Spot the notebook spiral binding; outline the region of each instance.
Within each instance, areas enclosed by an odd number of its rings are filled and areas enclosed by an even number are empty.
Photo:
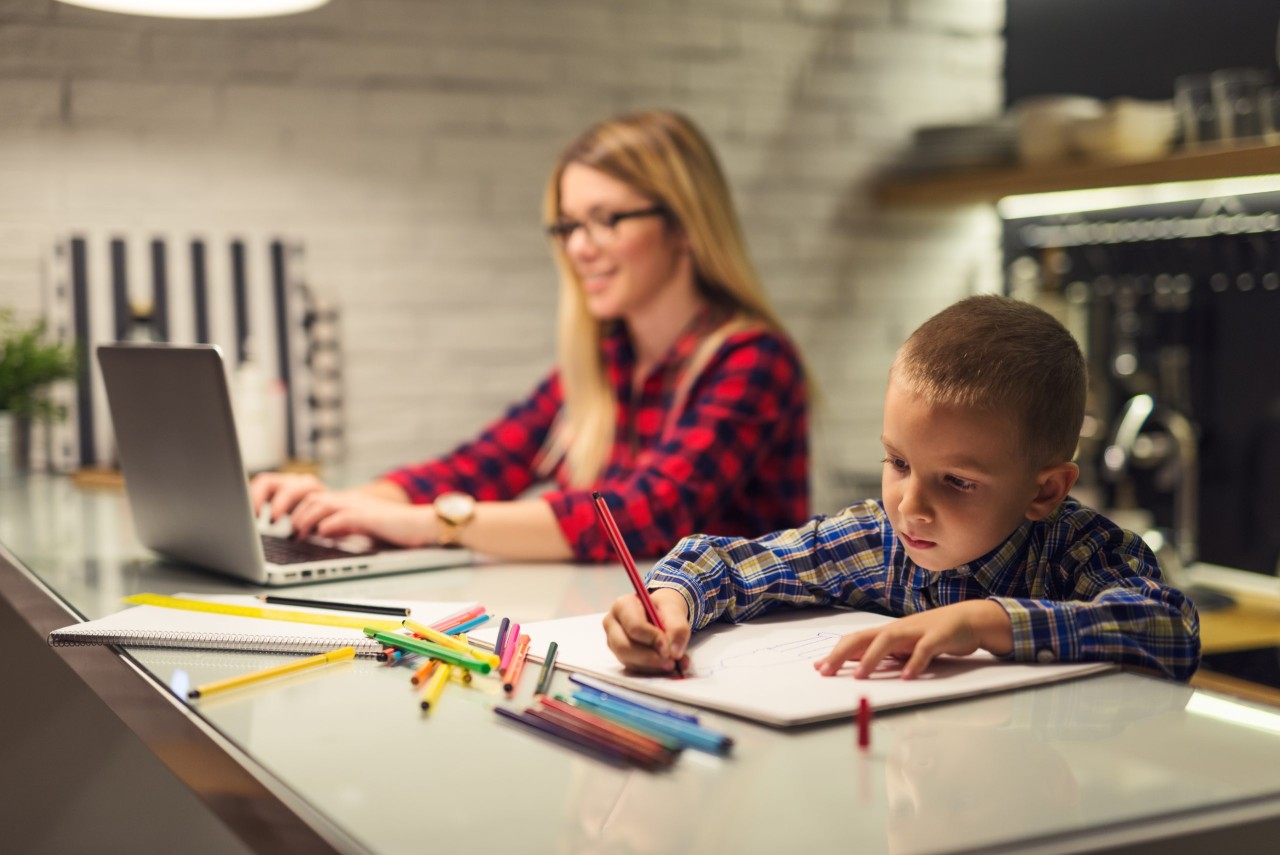
[[[90,646],[108,644],[131,647],[244,651],[249,652],[318,654],[348,646],[355,647],[357,657],[374,658],[382,651],[382,645],[368,638],[344,642],[325,639],[256,635],[211,635],[206,633],[163,631],[133,630],[127,633],[102,633],[94,635],[60,635],[55,632],[49,635],[48,642],[51,646]]]

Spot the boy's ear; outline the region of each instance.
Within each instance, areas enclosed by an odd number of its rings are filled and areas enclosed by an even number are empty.
[[[1025,516],[1032,521],[1044,519],[1055,510],[1067,496],[1079,477],[1079,467],[1073,462],[1063,462],[1042,469],[1036,476],[1036,492],[1026,511]]]

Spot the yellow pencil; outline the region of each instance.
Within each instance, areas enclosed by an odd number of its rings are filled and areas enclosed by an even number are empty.
[[[440,645],[469,654],[478,660],[488,662],[492,668],[497,668],[499,664],[499,657],[472,647],[454,637],[436,630],[412,620],[406,619],[403,623],[404,627],[415,634]]]
[[[449,680],[450,674],[453,669],[450,665],[442,663],[433,673],[422,695],[421,708],[425,711],[430,710],[433,705],[437,703],[445,685]]]
[[[209,694],[235,688],[325,664],[354,659],[355,649],[351,646],[246,674],[213,682],[191,689],[187,696],[192,699],[199,698]]]

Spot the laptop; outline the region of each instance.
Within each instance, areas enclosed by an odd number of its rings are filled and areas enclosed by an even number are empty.
[[[348,541],[297,540],[261,533],[252,507],[236,431],[226,373],[220,349],[213,345],[110,344],[97,347],[121,466],[139,540],[150,549],[169,558],[261,585],[280,586],[370,575],[425,570],[470,564],[473,556],[467,550],[439,548],[404,549],[375,544],[361,537],[355,549]]]

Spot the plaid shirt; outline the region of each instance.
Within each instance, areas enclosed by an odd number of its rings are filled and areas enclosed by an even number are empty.
[[[554,471],[555,488],[538,496],[549,503],[576,560],[599,562],[618,560],[605,534],[599,527],[591,497],[592,488],[603,494],[632,553],[643,556],[660,556],[682,537],[699,530],[740,536],[799,524],[809,516],[808,405],[802,368],[793,346],[779,334],[757,328],[728,336],[692,385],[678,419],[667,425],[681,375],[697,346],[719,323],[706,313],[682,335],[639,388],[632,390],[635,359],[626,330],[620,324],[603,340],[603,354],[618,406],[614,445],[603,476],[591,489],[572,489],[564,463]],[[441,492],[460,489],[483,501],[515,499],[535,482],[537,459],[564,399],[557,371],[552,373],[526,398],[485,429],[479,437],[439,459],[397,470],[384,476],[402,487],[415,503],[431,502]]]
[[[1198,616],[1193,603],[1177,590],[1162,585],[1157,560],[1138,536],[1119,527],[1070,498],[1043,521],[1026,521],[997,548],[973,562],[940,573],[919,568],[906,555],[879,501],[866,501],[831,517],[817,517],[798,529],[780,531],[754,540],[695,536],[685,539],[649,573],[649,587],[674,587],[686,597],[695,630],[719,618],[739,623],[780,606],[838,605],[902,616],[968,600],[993,599],[1009,612],[1013,633],[1012,659],[1036,662],[1114,661],[1187,681],[1197,668],[1200,653]]]

